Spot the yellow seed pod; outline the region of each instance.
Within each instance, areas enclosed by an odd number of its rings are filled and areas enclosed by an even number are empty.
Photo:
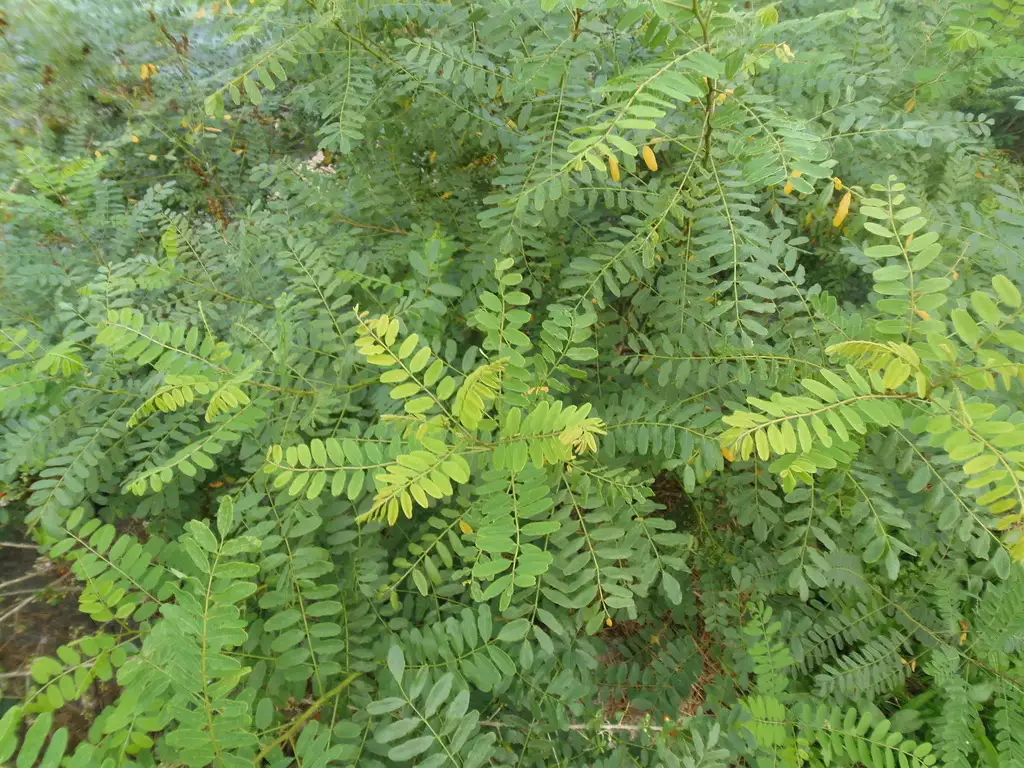
[[[658,164],[656,156],[650,146],[646,145],[642,149],[641,153],[645,164],[650,171],[654,172],[658,170]]]
[[[833,226],[837,228],[840,227],[847,216],[849,212],[852,199],[852,193],[848,190],[844,195],[840,202],[833,220]]]
[[[611,177],[615,182],[621,181],[621,173],[619,165],[615,156],[610,154],[608,157],[608,164]]]

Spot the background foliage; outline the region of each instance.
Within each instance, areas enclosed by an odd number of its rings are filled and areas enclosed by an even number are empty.
[[[1024,6],[1019,0],[869,0],[865,2],[558,0],[387,3],[380,0],[265,0],[209,3],[37,0],[0,11],[0,102],[3,106],[0,474],[12,504],[1,511],[9,531],[28,531],[47,557],[69,563],[95,630],[32,662],[27,694],[0,719],[0,764],[57,766],[593,765],[598,766],[1024,766],[1024,467],[1021,132]],[[61,725],[60,714],[104,680],[119,693],[82,734]]]

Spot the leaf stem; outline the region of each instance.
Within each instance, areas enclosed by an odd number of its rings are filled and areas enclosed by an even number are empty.
[[[363,673],[357,672],[352,672],[343,681],[326,693],[311,705],[306,711],[301,714],[283,734],[263,747],[254,759],[253,765],[257,767],[272,750],[293,737],[307,721],[311,718],[326,704],[341,693]]]

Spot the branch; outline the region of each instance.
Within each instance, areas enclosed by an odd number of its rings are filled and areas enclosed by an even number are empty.
[[[36,599],[40,593],[46,590],[51,589],[60,583],[64,577],[62,576],[49,584],[36,590],[32,590],[33,594],[19,603],[0,617],[0,625],[7,619],[13,616]]]
[[[647,731],[660,732],[664,730],[664,727],[650,725],[638,724],[616,723],[603,723],[597,729],[602,732],[619,732],[624,731],[634,733]],[[506,728],[514,729],[516,727],[511,724],[498,721],[482,721],[478,724],[483,727]],[[567,728],[571,731],[585,731],[590,730],[594,727],[589,724],[570,724]]]
[[[13,596],[29,594],[34,594],[45,590],[52,594],[61,594],[78,591],[79,587],[75,586],[61,587],[53,588],[46,586],[14,590],[7,592],[0,593],[0,599],[5,599]]]
[[[702,164],[706,169],[710,160],[712,131],[711,122],[715,107],[714,101],[716,90],[716,82],[709,78],[705,78],[707,90],[705,97],[705,114],[701,140],[703,147]],[[692,0],[691,10],[701,29],[704,49],[710,54],[711,48],[710,33],[708,20],[700,15],[699,0]]]
[[[347,224],[353,227],[376,230],[386,234],[406,235],[410,234],[408,231],[396,228],[389,228],[376,225],[356,222],[343,216],[339,216],[334,221]]]
[[[10,672],[4,673],[0,673],[0,680],[5,679],[10,679],[28,677],[32,674],[28,669],[23,671]]]
[[[53,570],[54,566],[51,562],[46,568],[28,573],[20,577],[6,581],[0,583],[0,589],[29,580],[36,577],[44,575],[49,571]]]
[[[256,756],[253,762],[253,766],[258,766],[275,747],[290,740],[295,733],[327,703],[342,692],[362,674],[358,672],[352,672],[340,683],[316,701],[285,730],[283,734],[273,741],[264,746]]]
[[[19,612],[22,609],[31,603],[36,599],[36,595],[34,594],[27,598],[5,613],[0,618],[0,625],[2,625],[5,620]]]

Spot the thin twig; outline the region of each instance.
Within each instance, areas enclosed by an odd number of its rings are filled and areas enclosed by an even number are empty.
[[[650,725],[638,724],[614,723],[606,723],[599,726],[597,729],[603,732],[614,732],[625,731],[634,733],[642,731],[648,731],[659,732],[663,730],[663,727]],[[480,721],[479,725],[483,727],[506,728],[515,729],[516,727],[508,723],[497,721]],[[570,724],[568,728],[572,731],[583,731],[590,730],[594,727],[589,724]]]
[[[338,216],[334,221],[347,224],[353,227],[374,230],[387,234],[406,235],[411,234],[407,231],[402,229],[385,227],[376,225],[357,222],[342,216]]]
[[[32,550],[36,550],[38,549],[37,545],[31,544],[20,543],[12,542],[6,542],[0,541],[0,547],[18,548],[23,549]]]
[[[323,706],[342,692],[355,680],[362,674],[354,671],[340,683],[315,702],[293,722],[291,726],[279,737],[262,748],[253,761],[253,766],[259,766],[262,760],[276,747],[290,740],[306,721],[313,717]]]
[[[4,621],[17,613],[36,599],[36,594],[34,594],[27,598],[11,609],[2,616],[0,616],[0,624],[3,624]]]
[[[61,582],[63,578],[62,576],[44,587],[34,591],[34,594],[22,601],[13,608],[8,611],[0,617],[0,624],[3,624],[4,621],[17,613],[25,607],[37,599],[39,593],[53,587]]]
[[[42,570],[28,573],[18,578],[0,583],[0,589],[17,584],[44,574],[53,568],[52,563],[48,567]]]
[[[22,670],[24,671],[19,671],[3,673],[0,673],[0,679],[10,679],[30,676],[31,672],[28,670]]]
[[[50,588],[46,586],[40,586],[40,587],[15,590],[8,592],[0,592],[0,599],[4,599],[18,595],[37,593],[44,590],[53,593],[59,594],[76,591],[79,587],[73,586],[54,588]]]

